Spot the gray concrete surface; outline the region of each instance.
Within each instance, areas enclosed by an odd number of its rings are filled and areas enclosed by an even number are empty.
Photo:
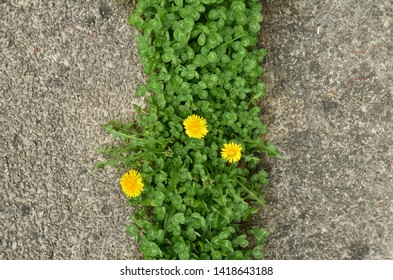
[[[132,103],[141,102],[133,99],[133,93],[138,82],[142,80],[142,68],[138,62],[132,38],[135,33],[126,23],[127,11],[113,1],[83,1],[61,0],[41,1],[1,0],[0,5],[0,168],[0,259],[127,259],[139,257],[130,239],[124,233],[131,210],[119,188],[118,175],[111,171],[104,173],[91,172],[91,168],[98,156],[96,150],[102,145],[112,140],[101,131],[101,126],[112,119],[130,119],[132,115]]]
[[[269,51],[265,69],[269,96],[267,102],[265,119],[270,122],[268,138],[273,139],[285,157],[285,161],[272,161],[271,185],[266,190],[268,205],[261,215],[262,222],[272,234],[265,246],[266,257],[270,259],[393,259],[393,98],[393,2],[389,0],[266,0],[264,28],[262,34],[262,43]]]
[[[270,186],[265,189],[268,203],[258,219],[272,233],[265,246],[266,257],[270,259],[393,259],[392,96],[393,86],[392,69],[392,2],[388,0],[330,0],[265,0],[265,19],[261,45],[269,50],[265,68],[269,96],[265,101],[265,121],[269,123],[269,138],[275,142],[286,158],[282,161],[271,160],[272,173]],[[127,11],[113,1],[82,1],[62,0],[42,1],[0,0],[0,165],[0,259],[131,259],[139,257],[124,231],[130,211],[117,185],[118,175],[111,171],[96,173],[91,171],[98,147],[111,141],[99,128],[111,119],[131,119],[132,113],[133,93],[137,83],[143,79],[132,39],[136,32],[125,23]]]

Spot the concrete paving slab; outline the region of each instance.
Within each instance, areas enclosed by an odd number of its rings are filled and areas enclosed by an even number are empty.
[[[393,259],[393,117],[393,2],[389,0],[374,1],[370,0],[346,0],[342,1],[324,0],[266,0],[265,5],[265,17],[261,44],[267,48],[269,53],[265,65],[268,94],[265,120],[270,121],[268,138],[273,140],[286,159],[272,162],[271,185],[266,189],[268,205],[261,215],[262,222],[272,234],[265,247],[266,257],[270,259]]]
[[[134,43],[135,30],[127,24],[127,11],[114,1],[80,1],[66,0],[40,1],[2,0],[0,4],[0,146],[1,183],[0,194],[0,259],[130,259],[139,257],[130,239],[124,233],[131,210],[120,191],[118,181],[119,175],[110,170],[104,173],[92,172],[91,169],[98,157],[96,151],[102,145],[111,141],[102,131],[101,126],[112,119],[130,120],[133,115],[132,104],[142,102],[133,98],[136,86],[143,78]]]

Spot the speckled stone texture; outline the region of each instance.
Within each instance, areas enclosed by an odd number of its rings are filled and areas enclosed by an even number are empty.
[[[270,186],[265,190],[268,203],[259,217],[261,222],[272,233],[265,246],[266,259],[393,259],[393,204],[392,140],[393,42],[393,3],[389,0],[330,0],[265,0],[265,16],[261,44],[270,51],[266,61],[266,80],[269,96],[264,102],[265,118],[270,130],[268,137],[275,142],[286,158],[282,161],[271,160],[272,173]],[[136,32],[126,24],[127,11],[113,1],[31,0],[0,0],[0,253],[0,259],[139,259],[136,249],[124,233],[131,210],[119,190],[118,175],[111,169],[104,173],[92,172],[91,168],[97,158],[96,148],[111,141],[99,127],[112,119],[130,120],[133,115],[130,104],[142,101],[132,99],[136,86],[143,78],[133,39]]]
[[[393,259],[393,104],[393,2],[389,0],[374,1],[370,0],[266,0],[265,5],[265,16],[261,44],[267,48],[269,53],[265,64],[266,76],[269,97],[265,101],[270,132],[268,136],[278,147],[286,159],[282,161],[272,161],[271,185],[266,190],[268,205],[261,214],[262,224],[272,233],[265,246],[265,254],[267,259]]]
[[[95,172],[91,170],[98,156],[96,152],[99,147],[112,141],[100,127],[112,119],[129,120],[133,117],[132,102],[141,104],[141,100],[134,100],[133,95],[137,85],[143,78],[133,39],[136,32],[126,23],[128,11],[114,1],[83,1],[61,0],[42,1],[0,0],[0,169],[0,259],[127,259],[140,258],[131,240],[124,233],[131,210],[119,188],[119,175],[113,171]]]

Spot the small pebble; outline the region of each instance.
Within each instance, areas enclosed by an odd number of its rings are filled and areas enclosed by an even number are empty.
[[[15,241],[13,241],[12,244],[11,248],[14,252],[16,250],[17,246],[17,242]]]

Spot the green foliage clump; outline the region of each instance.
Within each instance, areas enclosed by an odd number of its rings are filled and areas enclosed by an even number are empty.
[[[242,226],[265,202],[259,186],[268,184],[268,174],[259,168],[261,151],[273,157],[281,157],[273,144],[265,141],[261,136],[266,133],[266,127],[260,122],[258,102],[264,95],[264,85],[260,79],[264,72],[260,65],[265,55],[265,49],[257,49],[257,33],[260,29],[261,15],[261,4],[256,0],[233,1],[213,0],[139,0],[128,22],[142,31],[137,40],[140,58],[149,77],[147,83],[138,87],[137,97],[147,96],[148,107],[144,110],[136,106],[138,122],[122,124],[114,121],[105,126],[106,131],[121,140],[118,145],[101,149],[101,153],[108,157],[107,161],[97,163],[97,167],[113,166],[123,172],[132,169],[139,170],[143,177],[144,189],[141,196],[129,200],[130,204],[137,206],[127,231],[139,245],[145,259],[262,259],[262,243],[269,234],[262,228],[246,228]],[[194,113],[206,119],[209,131],[203,139],[190,139],[184,131],[183,120]],[[232,141],[242,145],[242,160],[236,163],[229,164],[220,155],[223,144]]]

